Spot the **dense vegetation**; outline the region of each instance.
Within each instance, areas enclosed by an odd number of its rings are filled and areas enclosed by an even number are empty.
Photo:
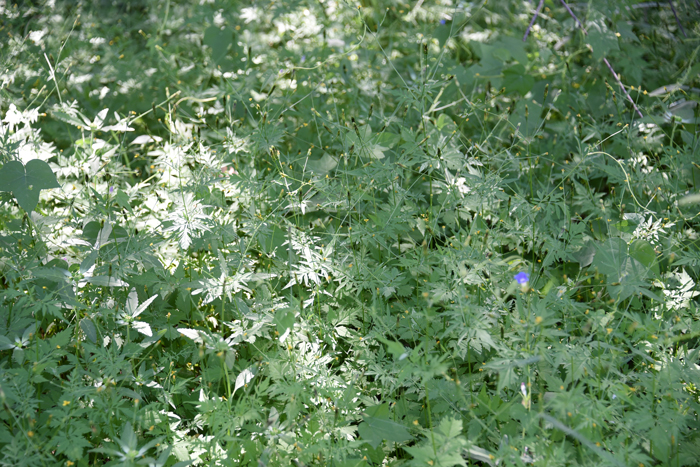
[[[259,1],[193,0],[40,0],[20,2],[0,1],[0,279],[0,466],[175,465],[325,466],[584,465],[607,466],[700,465],[699,274],[700,143],[698,136],[700,5],[696,2],[464,0]]]

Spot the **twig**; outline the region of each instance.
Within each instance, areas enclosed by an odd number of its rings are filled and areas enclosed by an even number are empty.
[[[540,0],[539,4],[536,9],[533,17],[527,29],[523,38],[523,41],[526,41],[531,29],[539,14],[543,6],[544,2],[544,0]]]
[[[586,32],[581,22],[576,16],[565,1],[564,0],[560,0],[561,2],[569,13],[582,29],[584,33],[585,35],[586,33]]]
[[[678,16],[674,6],[673,5],[672,0],[668,0],[668,2],[671,8],[675,18],[678,26],[685,38],[687,38],[688,37],[684,29]]]
[[[629,94],[608,60],[604,56],[603,60],[615,78],[627,98],[632,104],[639,117],[644,118],[641,112],[636,105],[636,104]]]

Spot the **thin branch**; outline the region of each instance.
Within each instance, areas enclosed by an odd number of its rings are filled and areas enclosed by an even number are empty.
[[[527,29],[523,38],[523,41],[526,41],[531,29],[539,14],[543,6],[544,2],[544,0],[540,0],[539,4],[536,9],[533,17]]]
[[[685,38],[687,38],[688,37],[684,29],[678,16],[674,6],[673,5],[672,0],[668,0],[668,2],[671,8],[675,18],[678,26]]]
[[[582,29],[584,33],[585,35],[586,33],[586,32],[581,22],[576,16],[565,1],[564,0],[560,0],[561,2],[569,13]]]
[[[629,94],[608,60],[604,56],[603,60],[615,78],[627,98],[632,104],[639,117],[644,118],[641,112],[636,105],[636,104]]]

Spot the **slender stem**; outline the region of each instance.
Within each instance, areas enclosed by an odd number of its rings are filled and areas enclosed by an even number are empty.
[[[676,20],[677,24],[683,35],[686,39],[688,37],[684,29],[678,16],[674,6],[672,0],[668,0],[668,2],[670,6]]]
[[[535,11],[535,13],[527,29],[523,38],[523,41],[526,41],[531,29],[539,14],[543,6],[544,2],[544,0],[540,0],[540,1]]]
[[[579,20],[564,0],[560,0],[561,2],[568,12],[572,17],[578,24],[582,29],[585,35],[587,33],[586,32],[581,21]]]
[[[627,98],[632,104],[639,117],[644,118],[641,112],[636,105],[636,104],[627,91],[616,73],[607,59],[604,56],[603,60],[615,78],[623,92]]]

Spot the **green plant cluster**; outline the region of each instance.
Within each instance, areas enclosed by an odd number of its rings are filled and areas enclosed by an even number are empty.
[[[700,171],[698,127],[700,25],[697,2],[462,0],[259,1],[209,0],[48,0],[0,2],[0,466],[379,466],[524,466],[692,466],[700,460],[700,312],[698,308]]]

